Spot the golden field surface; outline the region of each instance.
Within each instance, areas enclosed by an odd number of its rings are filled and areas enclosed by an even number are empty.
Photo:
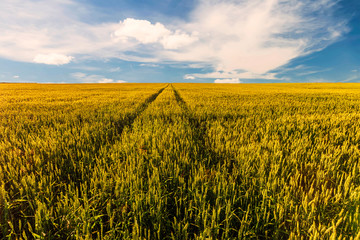
[[[0,84],[0,239],[360,239],[360,84],[314,84],[115,84]]]

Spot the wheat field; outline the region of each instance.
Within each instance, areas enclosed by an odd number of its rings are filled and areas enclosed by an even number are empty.
[[[184,84],[0,84],[0,239],[360,239],[360,84]]]

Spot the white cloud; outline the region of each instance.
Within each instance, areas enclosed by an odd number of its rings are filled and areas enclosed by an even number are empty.
[[[203,0],[193,12],[192,21],[186,26],[188,31],[198,30],[200,40],[191,48],[178,52],[166,52],[163,56],[173,60],[207,62],[211,63],[216,71],[230,73],[240,69],[252,75],[263,75],[288,63],[291,59],[320,50],[337,40],[347,30],[346,23],[331,17],[331,5],[337,0],[331,0],[319,2],[315,2],[308,0],[249,0],[239,1],[231,0],[227,1],[221,0]]]
[[[118,28],[113,35],[115,39],[124,43],[130,42],[134,39],[143,44],[148,44],[161,43],[165,49],[177,49],[184,46],[188,45],[196,41],[198,39],[195,37],[185,33],[179,30],[175,31],[174,33],[168,29],[162,24],[158,22],[154,24],[146,20],[141,20],[130,18],[128,18],[118,24]]]
[[[64,45],[67,40],[73,45],[79,43],[70,36],[73,34],[73,26],[78,21],[71,18],[68,13],[75,4],[68,0],[60,1],[50,1],[40,0],[36,1],[32,0],[27,1],[15,0],[2,0],[0,3],[0,30],[2,33],[0,37],[0,56],[8,59],[20,61],[31,62],[35,59],[41,61],[45,61],[44,56],[37,56],[38,54],[49,53],[55,53],[65,55],[71,55]]]
[[[104,78],[100,80],[99,79],[98,83],[112,83],[115,81],[112,79]]]
[[[13,78],[15,79],[19,79],[21,77],[17,75],[14,75]]]
[[[71,62],[73,58],[72,56],[68,56],[60,54],[50,53],[52,54],[40,54],[36,55],[33,61],[36,63],[41,63],[51,65],[62,65],[67,64]]]
[[[299,71],[306,70],[310,68],[311,67],[307,66],[300,64],[302,65],[298,65],[294,67],[290,67],[284,66],[277,69],[279,71],[277,72],[284,73],[296,71]]]
[[[159,67],[161,66],[157,64],[147,63],[143,63],[138,66],[147,67]]]
[[[188,80],[192,80],[196,79],[194,76],[190,75],[186,75],[185,74],[184,79]]]
[[[292,73],[297,76],[302,76],[311,75],[315,74],[332,70],[331,68],[319,69],[318,67],[301,65],[298,65],[294,67],[282,67],[276,70],[278,71],[275,71],[279,74],[290,73]]]
[[[357,72],[352,72],[347,78],[340,82],[359,82],[360,78],[360,74]]]
[[[302,72],[295,74],[298,76],[302,76],[311,75],[324,72],[332,70],[331,68],[325,68],[327,69],[315,70],[311,70]]]
[[[146,20],[139,20],[131,18],[128,18],[123,21],[119,23],[118,29],[114,32],[114,36],[119,40],[125,42],[130,41],[132,37],[143,44],[156,43],[165,36],[170,35],[171,32],[162,24],[160,23],[153,24]]]
[[[71,73],[72,78],[73,78],[78,81],[84,83],[107,83],[122,82],[122,80],[115,81],[114,79],[103,77],[105,76],[99,75],[89,75],[81,72]]]
[[[71,76],[78,81],[84,83],[125,83],[128,81],[120,80],[116,80],[109,78],[107,78],[101,75],[90,75],[80,72],[75,72],[77,73],[72,73]]]
[[[77,73],[72,73],[71,76],[78,79],[82,79],[86,77],[87,75],[87,74],[80,72],[75,72]]]
[[[190,76],[196,78],[208,78],[212,79],[221,78],[225,78],[230,79],[228,78],[235,79],[233,78],[248,79],[266,79],[270,80],[279,79],[276,77],[276,73],[272,73],[258,74],[249,72],[233,71],[225,72],[221,71],[218,71],[209,73],[201,74],[195,74],[187,75],[185,76]]]
[[[232,79],[217,79],[213,82],[216,83],[241,83],[241,82],[238,78],[234,78]]]
[[[198,39],[196,35],[196,33],[194,33],[191,35],[189,35],[185,33],[178,30],[173,34],[164,36],[161,41],[162,44],[165,49],[178,49],[185,46],[189,45],[197,41]]]
[[[269,79],[277,77],[268,73],[288,63],[291,59],[320,50],[337,40],[347,31],[346,22],[334,17],[333,10],[337,0],[323,0],[319,1],[307,0],[199,0],[197,6],[190,15],[187,22],[152,23],[146,20],[127,18],[119,22],[112,22],[93,24],[81,20],[97,14],[94,9],[74,0],[56,0],[52,1],[42,0],[0,0],[0,57],[20,61],[59,65],[69,63],[75,58],[79,61],[83,58],[99,59],[116,58],[129,61],[147,62],[152,64],[167,63],[185,63],[200,66],[211,66],[214,70],[211,78],[253,78],[264,77]],[[197,78],[206,78],[206,74],[191,74]]]

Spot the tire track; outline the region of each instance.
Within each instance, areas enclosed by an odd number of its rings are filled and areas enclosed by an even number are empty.
[[[115,122],[116,134],[117,135],[121,135],[123,131],[126,127],[131,127],[135,121],[137,117],[141,115],[148,107],[151,103],[155,101],[158,96],[168,87],[169,87],[169,84],[165,86],[166,87],[160,89],[160,90],[153,94],[149,97],[139,106],[137,108],[133,113],[129,114],[126,118],[121,121]]]
[[[101,150],[102,147],[108,148],[106,152],[110,151],[111,148],[115,146],[118,141],[122,138],[123,132],[127,127],[131,129],[133,124],[138,117],[146,110],[151,103],[155,101],[158,96],[169,86],[169,84],[152,94],[132,112],[127,115],[122,119],[111,123],[115,126],[110,126],[115,128],[111,134],[107,135],[107,139],[105,142],[103,139],[98,141],[95,146],[93,151],[91,153],[92,158],[85,163],[87,169],[92,169],[94,164],[105,164],[102,162],[98,162],[97,159],[103,154]],[[66,169],[68,174],[64,171],[61,173],[65,172],[64,176],[61,176],[62,180],[70,182],[75,182],[77,187],[80,188],[80,184],[82,183],[82,179],[91,179],[93,173],[89,172],[90,171],[83,172],[78,169],[74,168],[70,163],[74,160],[66,156],[62,158],[67,160],[67,165]],[[77,158],[75,161],[79,162],[82,160]]]
[[[46,158],[42,160],[43,164],[44,173],[49,174],[50,165],[52,169],[62,169],[56,176],[59,183],[53,189],[53,198],[56,199],[61,192],[67,191],[65,186],[69,186],[70,183],[73,189],[81,189],[83,183],[90,184],[90,181],[97,173],[93,171],[95,165],[100,166],[105,169],[111,165],[111,163],[100,159],[108,159],[108,154],[111,148],[115,146],[116,142],[120,140],[123,132],[126,127],[131,127],[138,116],[142,114],[148,107],[169,85],[167,85],[151,95],[132,112],[127,115],[122,119],[109,122],[110,126],[99,134],[94,134],[94,137],[91,143],[94,147],[86,149],[79,149],[75,146],[67,145],[67,143],[60,145],[60,147],[46,156]],[[92,195],[91,189],[86,188],[85,192],[90,199]],[[77,193],[79,199],[83,198],[84,193],[79,190]]]
[[[195,147],[199,151],[195,151],[191,158],[193,160],[191,169],[197,168],[195,171],[188,171],[183,174],[186,185],[186,190],[191,189],[204,197],[206,204],[214,208],[218,199],[222,199],[215,194],[214,188],[210,187],[208,191],[192,185],[195,178],[196,171],[201,171],[205,167],[203,172],[202,183],[206,182],[211,185],[214,182],[219,181],[214,179],[214,174],[217,172],[222,172],[226,168],[226,170],[230,175],[234,166],[232,161],[224,155],[215,151],[211,143],[211,136],[208,135],[209,129],[208,121],[206,117],[196,116],[191,110],[188,105],[173,85],[171,85],[177,102],[184,112],[184,117],[189,123]],[[189,229],[190,236],[195,236],[203,230],[198,226],[192,222]],[[189,191],[188,195],[189,202],[185,203],[190,204],[193,198],[197,198]],[[226,208],[226,204],[222,202],[222,208]],[[220,230],[218,236],[221,236],[223,230]],[[188,208],[187,205],[183,211],[185,212]],[[226,225],[220,224],[224,227]],[[200,210],[196,213],[199,214]]]
[[[206,165],[210,168],[219,164],[222,164],[224,157],[219,154],[220,153],[215,152],[209,144],[210,140],[207,134],[207,127],[206,123],[207,123],[206,119],[200,119],[193,114],[189,108],[187,104],[180,94],[173,85],[171,85],[177,102],[184,112],[186,117],[188,120],[192,130],[194,138],[196,142],[195,144],[198,145],[199,150],[198,157],[202,160],[206,160]]]

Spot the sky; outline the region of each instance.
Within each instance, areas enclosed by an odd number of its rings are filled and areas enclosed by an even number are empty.
[[[165,0],[159,1],[149,0],[0,0],[0,82],[75,83],[193,82],[200,83],[268,83],[291,82],[360,82],[360,1],[356,0]]]

